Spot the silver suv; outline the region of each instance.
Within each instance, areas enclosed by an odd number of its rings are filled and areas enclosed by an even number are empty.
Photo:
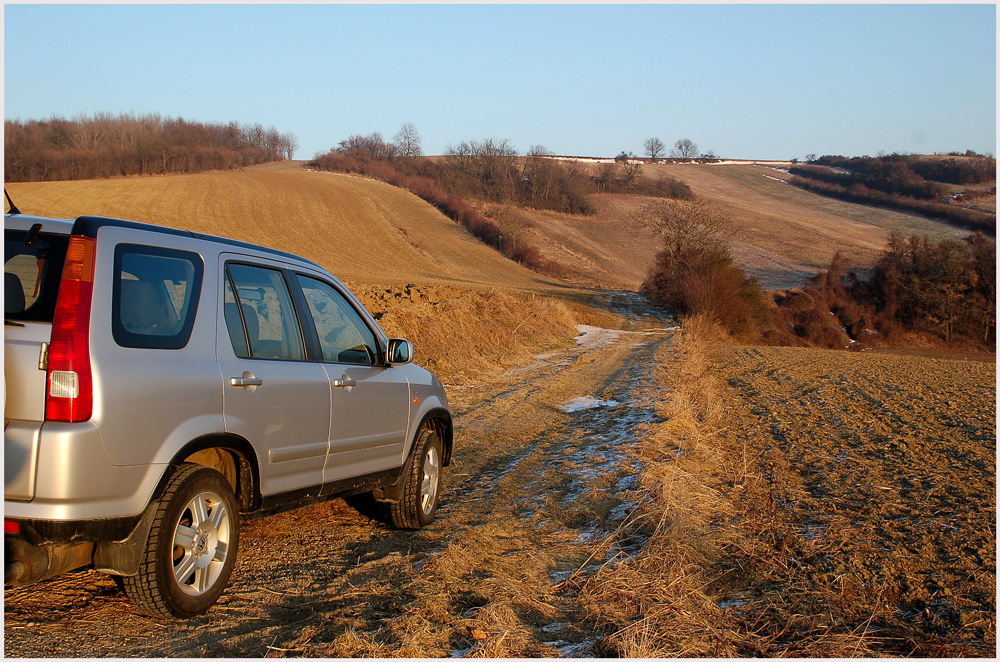
[[[452,421],[444,389],[436,376],[411,363],[414,349],[408,340],[388,338],[355,297],[329,272],[301,257],[241,242],[133,222],[95,217],[62,220],[22,215],[14,208],[5,217],[5,385],[4,466],[5,584],[26,585],[87,564],[113,575],[139,609],[156,617],[187,618],[206,612],[222,593],[235,563],[241,521],[331,498],[358,495],[387,504],[380,506],[396,527],[418,528],[431,523],[437,510],[441,467],[448,465],[452,449]]]

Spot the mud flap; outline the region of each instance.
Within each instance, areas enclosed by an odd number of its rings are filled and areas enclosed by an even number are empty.
[[[153,501],[145,510],[139,522],[126,539],[118,541],[107,541],[96,543],[93,561],[96,570],[111,574],[127,576],[133,576],[138,573],[140,562],[155,515],[157,502]]]

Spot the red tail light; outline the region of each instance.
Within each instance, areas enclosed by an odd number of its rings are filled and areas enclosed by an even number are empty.
[[[72,236],[69,243],[55,310],[48,360],[48,374],[46,398],[46,421],[78,422],[89,420],[93,410],[93,387],[89,351],[89,329],[93,288],[95,239],[79,236]]]

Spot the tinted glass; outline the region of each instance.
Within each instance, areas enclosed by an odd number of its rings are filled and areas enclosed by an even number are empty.
[[[355,310],[337,290],[327,283],[299,274],[298,279],[310,309],[320,341],[324,361],[363,365],[374,365],[377,361],[378,352],[375,336]]]
[[[282,271],[243,264],[229,263],[227,267],[228,276],[225,317],[236,355],[246,358],[293,360],[305,360],[301,330]]]
[[[115,340],[121,346],[143,348],[178,349],[186,345],[190,337],[200,296],[203,267],[200,256],[190,252],[155,247],[123,244],[116,247],[112,312],[112,329]]]
[[[28,235],[27,231],[7,230],[5,234],[5,274],[4,278],[5,292],[4,314],[6,319],[52,323],[59,285],[69,238],[63,235],[39,234],[30,245],[25,245],[24,241]]]

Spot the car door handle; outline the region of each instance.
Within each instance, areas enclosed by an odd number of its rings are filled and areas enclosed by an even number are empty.
[[[240,387],[253,386],[262,386],[263,380],[259,378],[231,378],[230,382],[232,386]]]
[[[342,378],[333,380],[333,386],[336,388],[350,388],[356,386],[357,382],[353,379],[348,376],[349,375],[344,375]]]
[[[251,371],[245,371],[241,377],[234,377],[229,380],[231,385],[231,386],[244,388],[251,393],[255,391],[257,387],[263,385],[263,380],[256,377]]]

